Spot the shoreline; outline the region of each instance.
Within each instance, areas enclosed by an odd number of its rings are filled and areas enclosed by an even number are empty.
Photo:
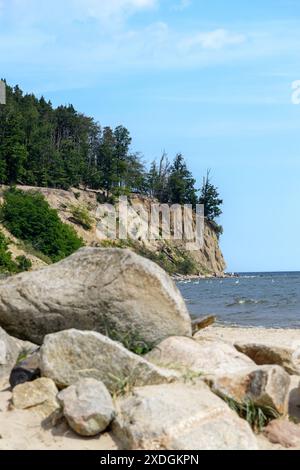
[[[209,274],[189,275],[175,274],[170,276],[172,279],[177,282],[183,281],[187,281],[213,279],[221,279],[219,280],[228,279],[238,279],[240,276],[236,273],[217,273],[213,274]]]

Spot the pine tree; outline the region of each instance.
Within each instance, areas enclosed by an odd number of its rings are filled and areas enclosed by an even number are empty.
[[[195,206],[197,202],[197,198],[195,186],[196,181],[193,177],[191,173],[188,169],[182,154],[177,154],[171,167],[169,179],[168,184],[168,192],[169,202],[173,203],[182,204],[191,204]]]
[[[211,182],[210,175],[210,170],[208,170],[205,178],[204,179],[199,200],[199,204],[204,204],[204,212],[206,219],[214,223],[215,227],[218,232],[222,233],[222,227],[217,224],[216,219],[223,213],[220,207],[223,203],[223,200],[220,198],[218,190]]]
[[[158,199],[162,203],[167,203],[169,198],[168,195],[168,183],[170,171],[170,164],[167,156],[165,152],[164,152],[160,160],[158,165],[154,160],[152,163],[147,178],[147,185],[149,194],[153,197]]]

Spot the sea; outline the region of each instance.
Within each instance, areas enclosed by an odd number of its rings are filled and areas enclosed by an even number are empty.
[[[179,281],[177,284],[185,300],[190,313],[193,318],[209,315],[216,315],[218,323],[226,325],[249,327],[284,328],[300,328],[300,272],[270,272],[266,273],[239,273],[237,277],[218,279],[220,278]]]

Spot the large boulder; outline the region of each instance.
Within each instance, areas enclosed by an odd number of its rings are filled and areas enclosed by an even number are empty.
[[[168,385],[151,386],[135,389],[132,395],[118,400],[117,404],[118,412],[116,419],[112,425],[112,430],[117,439],[121,442],[123,448],[131,450],[237,450],[254,450],[258,448],[255,437],[247,422],[241,419],[218,397],[211,392],[205,384],[199,382],[197,385],[180,383]]]
[[[94,436],[106,430],[115,415],[113,401],[107,389],[103,383],[94,379],[85,378],[80,380],[75,384],[67,388],[59,393],[57,398],[63,409],[63,413],[70,427],[78,434],[84,436]]]
[[[9,336],[1,327],[0,329],[0,378],[4,377],[10,374],[11,369],[13,368],[18,358],[19,354],[19,348],[14,339]]]
[[[280,415],[286,415],[288,411],[289,390],[290,384],[290,377],[284,369],[279,366],[267,366],[251,368],[239,371],[233,374],[226,374],[214,377],[211,381],[211,387],[214,392],[223,397],[231,399],[239,403],[243,403],[249,401],[260,407],[270,408]]]
[[[28,409],[36,412],[46,418],[59,411],[60,406],[56,398],[58,390],[54,382],[47,378],[40,378],[32,382],[29,382],[18,385],[14,388],[12,396],[12,402],[15,408],[24,410]]]
[[[68,330],[46,336],[41,351],[41,369],[42,375],[53,379],[60,389],[73,384],[81,378],[93,378],[102,381],[111,392],[123,391],[136,385],[156,384],[170,382],[177,379],[177,373],[157,367],[141,357],[129,351],[121,344],[99,333],[87,331]]]
[[[0,324],[9,334],[41,344],[45,335],[51,333],[72,328],[97,331],[119,339],[130,334],[134,338],[153,344],[170,335],[191,335],[191,321],[182,296],[170,277],[156,264],[128,250],[114,249],[83,248],[63,261],[38,271],[18,275],[0,282]]]
[[[168,368],[177,369],[184,371],[188,370],[192,372],[206,375],[215,374],[229,374],[246,367],[255,366],[254,362],[246,356],[240,353],[232,346],[224,342],[205,339],[196,340],[191,338],[173,336],[164,340],[145,356],[148,360],[159,366]]]

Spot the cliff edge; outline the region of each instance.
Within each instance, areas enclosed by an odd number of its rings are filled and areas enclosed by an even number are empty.
[[[74,189],[66,190],[47,188],[40,188],[25,186],[19,186],[24,191],[37,191],[44,195],[50,206],[57,211],[59,216],[63,222],[73,226],[79,236],[83,239],[86,246],[96,246],[130,248],[139,254],[151,259],[156,262],[168,272],[174,275],[178,274],[185,275],[222,276],[226,267],[225,261],[219,245],[218,235],[210,222],[205,222],[204,239],[204,245],[201,250],[193,251],[187,250],[185,242],[178,240],[147,240],[130,238],[126,240],[100,240],[97,228],[101,222],[99,211],[101,196],[101,192],[97,191]],[[47,264],[47,260],[41,259],[37,254],[28,249],[26,245],[9,234],[5,228],[1,227],[10,241],[9,248],[14,257],[24,254],[31,260],[33,269],[38,269]],[[135,224],[134,215],[141,207],[145,210],[140,214],[140,226],[147,223],[143,216],[147,212],[152,201],[148,198],[140,195],[129,196],[129,203],[132,214],[129,210],[130,223]],[[6,187],[0,186],[0,203],[3,203],[3,193]]]

